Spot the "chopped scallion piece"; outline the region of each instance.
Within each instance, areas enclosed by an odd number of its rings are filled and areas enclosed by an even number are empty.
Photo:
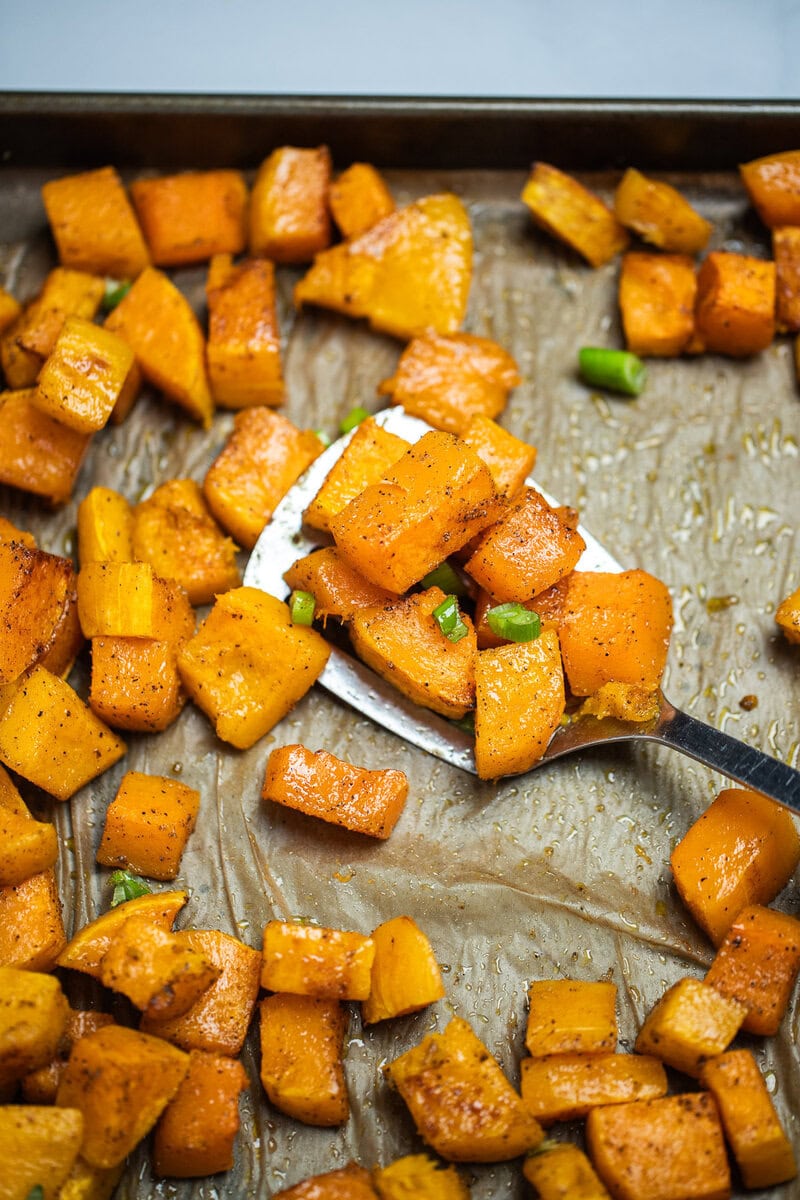
[[[29,1191],[25,1200],[45,1200],[45,1195],[43,1187],[41,1184],[35,1184]]]
[[[314,619],[316,602],[312,593],[306,591],[296,590],[291,593],[290,604],[291,619],[293,624],[311,626]]]
[[[321,429],[317,429],[315,433],[317,437],[327,449],[331,444],[331,439],[327,432]]]
[[[591,385],[633,396],[638,396],[644,388],[647,372],[645,365],[636,355],[625,351],[604,348],[584,347],[579,352],[579,363],[580,373],[584,381]]]
[[[102,299],[102,307],[104,311],[110,312],[122,301],[129,291],[132,285],[130,281],[120,281],[113,279],[106,279],[104,295]]]
[[[461,618],[457,597],[454,595],[450,595],[433,610],[432,615],[444,635],[452,642],[458,642],[469,633],[468,628]]]
[[[489,609],[486,614],[487,623],[494,635],[516,642],[526,642],[538,638],[541,631],[541,622],[537,613],[516,602],[508,602]]]
[[[340,423],[340,431],[342,435],[349,433],[369,417],[370,414],[361,406],[356,406],[351,411]]]
[[[453,722],[455,726],[464,732],[469,734],[474,735],[475,731],[475,722],[473,713],[469,712],[462,718]]]
[[[111,902],[112,908],[123,902],[151,893],[151,887],[140,877],[124,870],[115,870],[110,877],[110,883],[114,889]]]
[[[422,578],[419,582],[419,586],[424,589],[436,586],[446,593],[461,597],[466,594],[466,587],[462,579],[449,562],[444,561]]]

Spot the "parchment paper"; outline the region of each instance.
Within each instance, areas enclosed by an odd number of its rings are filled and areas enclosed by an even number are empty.
[[[684,910],[670,882],[669,851],[726,781],[674,753],[637,745],[584,754],[495,785],[481,783],[391,736],[315,688],[271,734],[243,754],[218,743],[206,718],[190,704],[173,728],[157,736],[127,735],[127,758],[63,806],[24,788],[42,814],[54,814],[62,840],[60,880],[69,930],[108,907],[107,873],[93,864],[105,812],[124,772],[132,769],[177,776],[202,792],[201,814],[176,882],[193,893],[181,923],[222,928],[260,949],[263,924],[270,918],[304,917],[365,933],[390,916],[408,913],[426,930],[445,972],[447,998],[420,1014],[364,1029],[353,1005],[345,1060],[353,1115],[341,1130],[310,1129],[271,1109],[259,1084],[256,1028],[243,1055],[250,1079],[232,1173],[185,1184],[153,1179],[146,1146],[131,1158],[119,1197],[262,1197],[354,1158],[368,1167],[423,1148],[404,1106],[383,1080],[380,1066],[458,1014],[468,1019],[518,1085],[529,981],[544,978],[612,979],[619,987],[620,1049],[630,1050],[643,1017],[667,987],[685,974],[702,974],[713,952]],[[583,521],[625,565],[647,568],[670,586],[677,615],[664,690],[679,707],[795,765],[800,754],[799,653],[784,643],[773,625],[776,604],[800,583],[797,533],[800,414],[789,338],[747,363],[716,358],[652,362],[646,391],[634,402],[594,394],[574,376],[581,344],[620,345],[616,300],[617,263],[595,271],[534,229],[518,198],[524,178],[512,173],[401,174],[388,177],[398,202],[447,188],[463,196],[473,221],[476,255],[467,329],[496,339],[514,354],[524,376],[502,419],[507,428],[540,448],[536,476],[544,488],[581,510]],[[207,434],[155,395],[147,394],[124,425],[97,435],[71,503],[56,513],[5,489],[0,510],[34,531],[45,550],[73,552],[76,503],[94,483],[112,486],[136,502],[153,486],[177,474],[201,480],[231,427],[232,414],[220,414]],[[377,410],[376,384],[392,372],[401,346],[353,322],[320,312],[293,313],[290,293],[299,271],[278,271],[287,386],[286,415],[302,426],[331,431],[356,403]],[[402,768],[411,781],[408,805],[389,842],[377,843],[259,800],[265,762],[274,746],[297,741],[367,766]],[[0,282],[25,300],[55,260],[37,190],[41,175],[19,171],[1,175]],[[715,224],[713,247],[770,253],[736,178],[672,178]],[[798,1026],[794,1005],[777,1039],[741,1039],[755,1051],[791,1140],[800,1146]],[[475,1200],[529,1195],[517,1163],[463,1168]],[[203,269],[176,273],[201,312]],[[800,909],[794,883],[777,902],[789,913]],[[71,679],[85,693],[89,674],[84,663]],[[587,181],[609,195],[611,176]],[[555,1136],[581,1137],[577,1127],[556,1127]],[[739,707],[746,693],[759,699],[751,713]],[[85,982],[72,976],[65,984],[78,996]],[[726,608],[707,603],[721,596],[734,598]],[[800,1197],[796,1183],[776,1194]]]

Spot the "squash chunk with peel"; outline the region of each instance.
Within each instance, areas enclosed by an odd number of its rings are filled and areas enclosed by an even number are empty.
[[[230,437],[206,474],[203,486],[205,500],[215,519],[245,548],[252,549],[276,507],[289,489],[325,448],[313,431],[299,429],[283,416],[264,407],[254,407],[237,414]]]
[[[153,1145],[153,1166],[156,1175],[192,1178],[229,1170],[233,1165],[234,1142],[239,1129],[239,1094],[248,1088],[248,1078],[242,1065],[236,1060],[200,1051],[191,1051],[189,1058],[189,1069],[177,1092],[163,1113],[156,1128]]]
[[[93,562],[112,562],[121,563],[133,561],[133,516],[130,504],[121,494],[109,488],[97,486],[92,488],[78,506],[77,522],[78,538],[78,558],[82,568]]]
[[[70,496],[90,441],[90,436],[69,429],[40,411],[34,403],[35,389],[0,392],[0,420],[3,430],[3,452],[0,461],[0,482],[44,498],[54,505],[63,504]]]
[[[167,276],[155,268],[148,267],[142,273],[122,300],[106,319],[105,328],[117,333],[129,344],[146,379],[205,426],[210,424],[213,407],[205,366],[205,338],[198,321],[187,300]]]
[[[667,1077],[661,1060],[641,1054],[589,1054],[571,1053],[550,1055],[539,1058],[523,1058],[521,1065],[521,1094],[534,1116],[545,1126],[557,1122],[585,1118],[591,1110],[598,1106],[660,1097],[667,1093]]]
[[[55,239],[60,261],[66,266],[121,279],[135,278],[149,262],[149,254],[135,215],[117,171],[112,166],[45,182],[42,188],[42,197]]]
[[[13,886],[53,866],[58,858],[58,839],[53,823],[39,821],[34,818],[5,770],[0,765],[0,886]]]
[[[478,652],[475,667],[476,699],[475,726],[475,755],[478,774],[483,780],[528,771],[542,756],[564,713],[565,703],[564,681],[557,634],[545,628],[538,639],[521,644],[514,643]]]
[[[370,993],[372,964],[375,956],[375,947],[372,939],[356,932],[270,920],[264,928],[262,986],[271,991],[342,1000],[365,1000]]]
[[[274,265],[266,259],[252,259],[235,266],[229,253],[212,257],[206,287],[209,321],[207,360],[210,387],[216,403],[224,407],[237,409],[251,406],[276,405],[282,402],[285,390],[282,374],[280,333],[277,316]]]
[[[372,963],[370,992],[362,1007],[363,1019],[367,1024],[415,1012],[440,999],[445,995],[441,972],[428,938],[409,916],[399,916],[381,924],[371,933],[376,955]]]
[[[409,448],[408,442],[380,426],[373,418],[368,418],[358,426],[346,447],[329,472],[320,489],[304,513],[304,521],[314,528],[329,531],[331,518],[337,515],[369,485],[376,484],[391,470]]]
[[[0,965],[31,971],[47,972],[53,969],[66,943],[59,892],[54,870],[49,868],[15,885],[0,887]]]
[[[327,147],[303,148],[285,146],[275,150],[259,167],[250,200],[250,254],[282,263],[305,263],[330,244],[331,232],[328,205],[328,194],[331,172],[331,159]]]
[[[75,1044],[58,1090],[57,1103],[59,1107],[75,1107],[83,1113],[84,1133],[80,1154],[92,1165],[108,1169],[120,1163],[149,1131],[176,1092],[188,1069],[188,1055],[161,1040],[119,1025],[109,1025],[85,1036]]]
[[[331,649],[314,629],[292,625],[288,606],[256,588],[243,587],[221,595],[195,636],[181,649],[178,660],[182,680],[191,697],[213,722],[218,737],[242,749],[252,745],[282,719],[306,693],[323,670]]]
[[[611,1196],[598,1177],[590,1161],[581,1149],[570,1143],[553,1143],[550,1147],[526,1158],[523,1167],[523,1175],[536,1189],[539,1200],[611,1200]]]
[[[36,549],[31,549],[17,541],[0,541],[0,684],[12,682],[43,655],[51,644],[74,590],[75,571],[71,560]]]
[[[694,332],[694,313],[697,285],[694,261],[685,255],[662,255],[631,252],[623,256],[618,292],[621,315],[627,349],[633,353],[644,356],[673,357],[688,349]]]
[[[131,197],[147,241],[153,263],[159,266],[173,266],[201,262],[218,253],[240,254],[246,244],[247,186],[241,173],[233,170],[187,171],[174,175],[138,180],[131,184]]]
[[[604,202],[575,179],[549,164],[537,162],[533,167],[521,196],[536,223],[547,232],[569,245],[595,267],[601,266],[627,247],[629,240],[627,232]]]
[[[69,1007],[58,980],[53,976],[42,973],[0,966],[0,1093],[28,1073],[46,1065],[54,1058],[67,1022]]]
[[[177,915],[188,900],[188,894],[184,891],[171,891],[143,895],[119,904],[80,929],[62,950],[58,958],[58,965],[86,973],[99,980],[102,960],[113,940],[125,922],[135,916],[147,918],[150,923],[166,930],[171,929]]]
[[[498,517],[503,507],[489,469],[476,453],[453,435],[437,430],[426,434],[402,456],[378,484],[369,485],[330,520],[330,529],[340,553],[359,573],[376,584],[398,593],[404,592]]]
[[[3,1168],[0,1183],[4,1200],[24,1200],[39,1188],[46,1200],[52,1200],[63,1195],[62,1188],[78,1158],[84,1134],[84,1118],[77,1106],[60,1107],[27,1105],[2,1105],[0,1109],[0,1162]]]
[[[526,478],[534,468],[537,452],[535,447],[520,440],[489,418],[481,415],[475,415],[470,419],[461,437],[488,466],[499,492],[506,497],[513,497],[523,486]]]
[[[775,1035],[789,1004],[791,993],[800,968],[800,920],[788,914],[760,905],[752,905],[743,909],[730,927],[705,978],[705,982],[727,997],[736,1000],[748,1010],[741,1029],[750,1033],[763,1036]]]
[[[534,981],[529,988],[529,1009],[525,1043],[530,1055],[534,1057],[563,1054],[607,1055],[615,1050],[617,1042],[616,997],[616,985],[603,981],[559,980]]]
[[[35,402],[40,409],[65,425],[82,433],[92,433],[101,429],[109,420],[135,366],[133,351],[121,337],[82,318],[68,316],[50,355],[44,364],[38,378]]]
[[[381,1200],[452,1200],[470,1200],[470,1191],[455,1167],[445,1167],[424,1154],[403,1156],[383,1168],[375,1168],[373,1172],[373,1183]]]
[[[616,189],[614,200],[615,215],[622,225],[633,230],[647,242],[662,250],[683,255],[699,254],[707,245],[712,229],[712,225],[696,211],[680,192],[668,184],[648,178],[633,168],[628,168]]]
[[[739,1030],[746,1015],[746,1009],[736,1001],[723,996],[707,983],[691,977],[682,979],[668,990],[648,1015],[638,1035],[635,1045],[637,1053],[651,1055],[693,1077],[699,1077],[703,1065],[707,1060],[725,1051]]]
[[[369,1172],[353,1162],[343,1168],[311,1177],[274,1195],[274,1200],[379,1200],[378,1194],[371,1185]]]
[[[505,407],[509,391],[521,382],[515,361],[501,346],[489,339],[466,333],[442,334],[430,332],[411,341],[401,356],[395,374],[378,385],[379,394],[391,396],[393,404],[399,404],[411,415],[423,419],[436,428],[462,435],[474,416],[496,419]]]
[[[343,1064],[343,1042],[347,1021],[346,1011],[338,1001],[292,994],[275,994],[260,1001],[261,1079],[270,1102],[281,1111],[309,1125],[330,1126],[342,1124],[349,1117],[349,1104]]]
[[[485,1046],[462,1018],[453,1018],[442,1034],[433,1034],[389,1064],[385,1070],[407,1105],[422,1138],[446,1160],[469,1162],[497,1162],[516,1157],[537,1146],[543,1140],[543,1131]]]
[[[472,235],[468,216],[462,202],[451,193],[425,197],[386,217],[356,239],[322,251],[294,291],[296,305],[315,304],[355,317],[365,317],[374,329],[402,338],[416,337],[432,329],[439,333],[453,333],[460,327],[466,313],[472,266]]]
[[[350,634],[355,651],[368,666],[416,703],[453,719],[460,719],[474,706],[477,644],[471,620],[466,616],[461,616],[468,633],[456,642],[449,641],[431,614],[447,598],[440,588],[433,587],[379,607],[362,608],[355,612],[350,623]]]
[[[207,957],[190,945],[185,933],[172,933],[149,921],[146,916],[132,916],[122,925],[113,938],[100,964],[100,978],[103,985],[127,996],[137,1008],[158,1019],[180,1016],[204,993],[219,976],[221,970],[212,964]]]
[[[165,880],[173,879],[178,873],[182,853],[196,822],[200,800],[200,792],[176,779],[129,771],[123,778],[116,795],[107,810],[97,861],[102,865],[113,867],[127,867],[150,878]]]
[[[290,589],[310,592],[315,598],[315,616],[325,621],[329,616],[344,622],[351,620],[359,610],[389,604],[397,599],[394,594],[366,580],[340,556],[335,547],[324,547],[296,561],[283,576]]]

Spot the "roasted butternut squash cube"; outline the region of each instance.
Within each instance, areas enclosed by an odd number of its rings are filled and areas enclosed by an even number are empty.
[[[656,1098],[667,1094],[667,1077],[661,1061],[657,1058],[640,1054],[614,1054],[558,1053],[540,1057],[523,1058],[521,1065],[521,1094],[533,1115],[545,1127],[557,1121],[566,1121],[584,1118],[596,1106]]]
[[[529,770],[541,757],[564,714],[565,702],[564,680],[558,637],[552,629],[544,629],[539,638],[526,643],[512,643],[478,652],[476,661],[475,762],[480,779],[492,779]],[[509,711],[514,713],[513,721],[509,720]]]
[[[722,790],[708,808],[689,829],[673,851],[670,861],[676,888],[693,917],[715,945],[719,945],[733,922],[744,908],[753,904],[769,904],[790,879],[800,861],[800,840],[788,809],[756,792],[731,788]]]
[[[79,1038],[94,1030],[114,1022],[110,1014],[99,1012],[68,1009],[66,1023],[53,1054],[46,1064],[25,1075],[21,1082],[21,1093],[25,1103],[38,1104],[55,1104],[59,1084],[74,1044]],[[91,1192],[86,1200],[95,1200]],[[69,1191],[65,1194],[69,1197],[73,1193]],[[81,1200],[80,1192],[75,1200]]]
[[[90,436],[71,430],[42,413],[33,403],[34,388],[0,393],[0,419],[3,429],[3,453],[0,462],[0,482],[44,498],[54,505],[62,504],[70,497],[78,473],[89,445]]]
[[[315,598],[315,616],[325,621],[330,617],[349,622],[360,609],[381,606],[397,600],[394,594],[366,580],[339,555],[335,547],[323,547],[300,559],[283,576],[290,589],[310,592]]]
[[[559,627],[559,635],[566,677],[573,695],[590,696],[608,682],[632,683],[652,692],[658,687],[665,667],[672,624],[671,598],[665,585],[644,571],[636,569],[619,573],[574,571],[567,579],[565,603]]]
[[[384,218],[359,237],[318,253],[308,272],[295,287],[294,296],[296,305],[315,304],[356,318],[366,318],[373,329],[405,339],[420,335],[431,329],[439,333],[453,333],[461,326],[466,312],[472,268],[472,236],[468,214],[459,198],[450,194],[428,196]]]
[[[44,360],[43,356],[30,352],[23,347],[21,340],[26,324],[26,312],[22,311],[15,320],[0,333],[0,366],[9,388],[16,390],[29,388],[35,384]],[[35,301],[27,307],[33,308]]]
[[[170,279],[160,270],[148,267],[142,273],[125,296],[106,318],[105,327],[121,336],[131,347],[144,377],[170,399],[207,427],[212,419],[213,403],[206,374],[205,355],[205,339],[198,321],[187,300]]]
[[[467,333],[440,334],[430,331],[420,337],[414,338],[402,353],[395,374],[378,385],[379,394],[391,396],[393,403],[401,405],[408,414],[421,418],[437,428],[462,436],[474,416],[494,419],[504,410],[510,390],[521,382],[516,363],[509,353],[492,340]]]
[[[701,1074],[701,1085],[709,1090],[716,1100],[725,1134],[747,1188],[765,1188],[795,1179],[797,1167],[791,1144],[781,1124],[761,1073],[751,1053],[747,1050],[728,1051],[706,1063]]]
[[[461,436],[466,444],[470,446],[487,465],[499,492],[506,497],[514,497],[520,490],[535,464],[537,452],[535,447],[520,440],[489,418],[482,415],[475,415],[470,420]]]
[[[120,759],[126,751],[125,744],[95,716],[66,682],[43,668],[36,665],[20,685],[0,719],[0,761],[56,798],[65,800]]]
[[[50,642],[37,661],[39,665],[63,679],[67,679],[85,640],[82,633],[78,616],[76,592],[71,590],[61,616],[56,625]]]
[[[786,597],[780,604],[775,615],[775,620],[782,632],[789,642],[800,643],[800,587],[795,592]]]
[[[301,745],[295,744],[274,749],[268,759],[262,793],[262,798],[305,813],[350,830],[382,839],[389,837],[403,809],[408,794],[408,779],[402,771],[387,769],[371,770],[350,764],[323,750],[313,752]]]
[[[3,1194],[11,1200],[23,1199],[38,1189],[48,1199],[63,1195],[62,1188],[78,1157],[84,1133],[84,1115],[75,1107],[60,1107],[25,1105],[2,1105],[0,1109],[0,1161],[3,1165]]]
[[[123,1174],[125,1167],[124,1162],[110,1168],[102,1168],[90,1165],[79,1155],[59,1194],[58,1200],[111,1200],[112,1195]]]
[[[250,210],[250,253],[281,263],[300,263],[310,261],[315,254],[330,245],[331,235],[328,207],[328,192],[331,174],[330,154],[326,146],[309,149],[286,146],[276,150],[260,165],[251,195]]]
[[[696,255],[706,247],[712,230],[711,224],[698,213],[678,190],[666,183],[648,178],[633,168],[628,168],[616,190],[614,200],[615,215],[621,224],[634,231],[647,242],[665,251],[680,255]]]
[[[395,210],[395,204],[386,182],[377,170],[369,164],[357,162],[342,172],[329,188],[329,205],[331,213],[343,237],[347,239],[358,237]]]
[[[275,1194],[274,1200],[379,1200],[378,1195],[371,1186],[369,1173],[363,1168],[351,1162],[346,1167],[311,1177],[287,1189]]]
[[[380,1200],[409,1200],[412,1196],[420,1200],[470,1200],[470,1191],[455,1167],[447,1167],[423,1154],[402,1156],[383,1168],[375,1168],[373,1172],[373,1183]]]
[[[112,941],[126,921],[135,916],[146,916],[150,923],[167,930],[171,929],[177,915],[188,899],[187,892],[175,890],[143,895],[117,905],[77,931],[69,942],[63,946],[58,958],[58,965],[90,975],[99,980],[102,960]]]
[[[54,870],[49,868],[15,885],[0,887],[0,966],[13,967],[28,971],[48,972],[52,970],[66,944],[60,897]]]
[[[257,405],[276,405],[282,402],[284,394],[281,360],[280,333],[277,316],[274,265],[265,258],[250,259],[234,267],[231,254],[216,254],[211,260],[206,287],[209,321],[207,360],[210,386],[216,403],[224,407],[237,409]]]
[[[675,254],[649,254],[629,251],[623,256],[619,284],[619,302],[627,350],[642,356],[671,357],[679,355],[688,347],[694,332],[694,312],[697,287],[694,263],[690,256]]]
[[[599,1179],[586,1155],[577,1146],[570,1143],[553,1143],[548,1149],[527,1157],[523,1165],[523,1173],[527,1181],[535,1187],[540,1200],[611,1200],[610,1194]]]
[[[35,402],[40,409],[62,424],[83,433],[92,433],[102,428],[108,421],[123,391],[129,374],[135,367],[133,352],[120,336],[78,317],[68,317],[51,353],[45,361],[38,378]]]
[[[261,1080],[270,1101],[276,1108],[299,1121],[312,1125],[331,1126],[342,1124],[349,1117],[349,1104],[343,1064],[343,1040],[348,1017],[339,1001],[302,995],[276,994],[261,1000],[260,1007]]]
[[[773,340],[775,332],[776,263],[744,255],[715,251],[707,256],[698,272],[695,317],[697,336],[705,350],[735,357],[746,357],[764,350]]]
[[[74,316],[90,321],[95,316],[104,292],[104,280],[79,271],[57,268],[48,274],[39,294],[0,338],[0,357],[7,382],[11,388],[26,388],[35,383],[44,361],[52,351],[67,317]]]
[[[367,487],[330,520],[330,529],[340,553],[360,574],[380,586],[401,594],[498,517],[503,504],[487,466],[471,449],[453,435],[438,431],[428,432],[400,458],[379,483]]]
[[[363,1020],[368,1024],[418,1011],[443,997],[445,992],[440,969],[429,940],[413,919],[407,916],[399,916],[379,925],[371,934],[375,947],[375,957],[372,964],[370,993],[362,1005]]]
[[[200,795],[197,790],[176,779],[130,771],[124,776],[114,799],[107,809],[97,860],[103,866],[128,868],[147,877],[162,880],[174,879],[178,874],[182,854],[195,825],[199,809]]]
[[[697,1079],[705,1062],[726,1050],[740,1028],[746,1014],[744,1006],[722,995],[707,983],[688,976],[671,986],[648,1015],[637,1037],[635,1048],[638,1053],[651,1055]]]
[[[14,323],[22,313],[22,305],[4,288],[0,287],[0,336],[4,333],[6,329]]]
[[[597,196],[572,177],[546,163],[537,162],[533,166],[521,196],[536,223],[547,232],[569,245],[595,267],[601,266],[627,247],[629,239],[627,233],[609,207]]]
[[[252,407],[236,415],[232,432],[223,449],[209,468],[202,486],[205,500],[214,518],[246,549],[252,549],[278,504],[289,489],[325,448],[314,431],[299,429],[283,416],[264,407]]]
[[[66,1025],[69,1007],[58,980],[54,976],[33,971],[0,966],[0,1091],[4,1091],[28,1073],[49,1063],[54,1057]]]
[[[188,1056],[164,1041],[119,1025],[109,1025],[85,1036],[75,1044],[60,1084],[57,1099],[58,1106],[78,1108],[84,1116],[84,1135],[80,1152],[88,1163],[100,1167],[111,1167],[121,1162],[153,1126],[168,1102],[175,1094],[188,1069]]]
[[[261,955],[235,938],[216,930],[188,930],[182,935],[191,947],[205,956],[220,973],[216,980],[182,1016],[160,1019],[148,1014],[143,1015],[141,1028],[190,1051],[194,1049],[235,1058],[241,1051],[258,996]]]
[[[0,766],[0,886],[13,886],[53,866],[58,858],[58,840],[54,824],[35,820],[5,770]]]
[[[776,269],[776,327],[778,332],[795,332],[800,330],[800,226],[784,226],[773,230],[772,237],[773,253]]]
[[[51,646],[75,587],[75,571],[70,559],[29,548],[16,541],[0,541],[0,626],[5,634],[0,641],[0,684],[11,683],[36,662]]]
[[[62,264],[98,275],[124,279],[134,279],[149,262],[147,247],[121,180],[113,166],[49,181],[42,187],[42,197]]]
[[[583,702],[578,711],[578,717],[593,716],[600,720],[610,717],[625,721],[632,721],[644,724],[657,718],[660,711],[659,693],[638,685],[616,682],[610,682],[603,685]]]
[[[674,1200],[678,1195],[686,1200],[730,1200],[731,1181],[721,1124],[714,1099],[708,1092],[679,1095],[596,1108],[589,1115],[586,1127],[588,1150],[596,1171],[616,1200]]]
[[[543,1139],[543,1131],[485,1046],[463,1019],[454,1017],[442,1033],[434,1033],[385,1067],[385,1071],[409,1108],[420,1136],[446,1160],[467,1162],[497,1162],[516,1157],[537,1146]]]
[[[561,979],[532,982],[529,991],[529,1010],[525,1043],[530,1055],[536,1057],[559,1054],[607,1055],[614,1052],[617,1043],[616,986],[610,982]]]
[[[261,985],[268,990],[322,998],[342,1000],[365,1000],[370,993],[372,964],[375,956],[375,947],[371,938],[355,932],[309,925],[294,924],[275,920],[267,923],[264,933]]]
[[[368,418],[358,426],[347,445],[328,473],[320,489],[304,513],[304,521],[314,528],[330,531],[331,518],[341,513],[349,502],[357,496],[369,485],[376,484],[397,464],[409,447],[409,443],[376,423],[374,418]]]
[[[220,1055],[191,1050],[189,1057],[189,1069],[178,1090],[164,1111],[156,1128],[153,1143],[153,1167],[156,1175],[189,1178],[211,1175],[228,1170],[234,1165],[234,1142],[239,1129],[239,1094],[248,1089],[248,1077],[240,1062]]]
[[[210,513],[198,484],[192,479],[173,479],[161,485],[145,500],[136,505],[133,511],[133,546],[136,559],[150,564],[161,578],[176,581],[184,588],[193,606],[211,603],[217,595],[239,585],[240,576],[236,561],[236,545],[224,535]]]
[[[219,253],[239,254],[245,247],[247,239],[247,187],[242,173],[232,170],[194,172],[137,180],[130,187],[131,198],[148,246],[152,262],[157,266],[176,266],[204,261]]]
[[[292,625],[288,606],[256,588],[240,588],[220,596],[195,636],[180,651],[178,661],[180,674],[188,693],[214,724],[217,736],[241,749],[248,748],[280,721],[311,687],[325,666],[331,649],[314,629]]]
[[[93,712],[111,728],[144,733],[162,731],[172,725],[184,708],[187,698],[177,666],[178,645],[162,640],[138,637],[98,636],[92,639],[90,705]]]
[[[131,507],[123,496],[110,488],[94,486],[79,504],[77,513],[78,557],[82,567],[93,562],[133,562],[132,534],[133,530],[133,517]]]
[[[126,996],[140,1010],[159,1019],[180,1016],[202,995],[219,976],[220,970],[201,952],[192,947],[184,933],[172,933],[149,921],[146,916],[132,916],[122,925],[113,937],[100,965],[100,978],[103,985]]]
[[[756,1035],[769,1036],[776,1034],[788,1006],[790,995],[800,968],[800,920],[787,914],[759,905],[750,905],[742,910],[729,928],[705,977],[705,982],[727,997],[736,1000],[748,1011],[741,1029]]]
[[[160,599],[153,568],[148,561],[94,561],[86,564],[79,573],[77,583],[78,611],[84,635],[89,638],[104,636],[154,637],[157,629],[157,607]]]
[[[794,150],[769,155],[740,165],[740,173],[745,187],[764,224],[771,228],[788,225],[800,225],[800,151]]]

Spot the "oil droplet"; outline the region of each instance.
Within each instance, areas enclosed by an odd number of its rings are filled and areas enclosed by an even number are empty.
[[[344,868],[346,869],[335,871],[332,878],[344,883],[348,882],[355,876],[355,871],[351,868]]]
[[[648,865],[652,865],[652,860],[645,850],[641,845],[637,844],[634,847],[635,853],[645,861]]]
[[[662,899],[656,900],[655,909],[657,915],[662,917],[667,914],[667,905]]]
[[[739,699],[739,706],[746,711],[751,711],[758,706],[758,697],[753,694],[748,694]]]
[[[173,774],[179,775],[182,773],[183,767],[182,762],[178,761],[173,764],[171,769]]]
[[[713,614],[722,611],[739,603],[739,597],[734,594],[729,594],[710,597],[706,600],[706,609],[709,614]]]

